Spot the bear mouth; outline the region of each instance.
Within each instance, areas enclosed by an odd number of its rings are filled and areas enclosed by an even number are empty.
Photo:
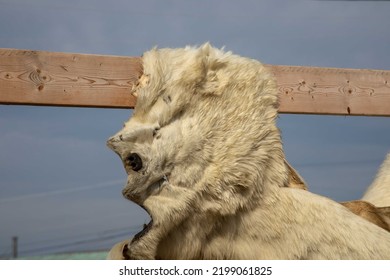
[[[144,224],[143,229],[141,231],[134,235],[133,239],[131,240],[130,244],[132,244],[136,242],[144,236],[152,227],[153,223],[153,219],[151,219],[151,220],[148,224]]]
[[[152,195],[157,195],[168,183],[169,185],[168,177],[167,175],[163,175],[162,177],[153,183],[149,185],[146,189],[147,197],[148,197]],[[134,235],[130,243],[131,244],[135,243],[145,235],[149,232],[153,225],[153,219],[148,210],[141,204],[139,204],[148,214],[151,219],[149,223],[143,225],[143,229],[141,231]],[[127,198],[131,200],[135,199],[128,193],[123,191],[123,195]]]
[[[152,196],[157,195],[169,184],[168,177],[168,176],[164,174],[164,175],[156,177],[159,178],[149,185],[145,184],[145,186],[140,188],[135,188],[133,187],[133,183],[130,185],[127,184],[125,188],[122,191],[122,195],[127,199],[136,203],[142,207],[143,202],[149,197]]]
[[[162,189],[168,182],[168,178],[165,174],[164,176],[147,187],[146,190],[148,194],[148,196],[159,193]]]

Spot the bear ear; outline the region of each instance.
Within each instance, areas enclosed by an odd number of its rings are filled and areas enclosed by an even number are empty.
[[[284,160],[286,166],[288,171],[288,182],[286,187],[293,188],[301,189],[306,190],[308,189],[306,182],[304,180],[299,174],[287,161],[288,160]]]
[[[199,56],[202,58],[201,61],[204,72],[203,71],[204,76],[201,82],[198,86],[198,92],[205,94],[212,95],[221,95],[228,81],[227,77],[227,73],[225,73],[225,69],[227,64],[226,57],[230,55],[230,53],[225,53],[221,50],[212,47],[209,43],[204,43],[199,49]]]
[[[223,91],[223,86],[222,86],[220,78],[218,76],[216,71],[211,70],[207,70],[207,72],[204,79],[197,89],[197,92],[208,95],[221,95]]]

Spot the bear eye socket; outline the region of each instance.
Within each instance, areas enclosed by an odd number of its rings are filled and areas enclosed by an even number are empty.
[[[132,153],[126,158],[125,162],[127,166],[130,166],[133,171],[139,171],[142,167],[142,160],[140,156],[136,153]]]
[[[155,128],[153,131],[153,137],[156,137],[158,140],[159,136],[158,134],[160,129],[160,128]]]

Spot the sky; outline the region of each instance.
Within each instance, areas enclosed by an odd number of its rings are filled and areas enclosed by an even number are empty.
[[[155,46],[176,48],[208,42],[217,47],[223,47],[237,54],[257,59],[267,64],[376,69],[390,70],[390,1],[320,1],[200,0],[136,1],[114,0],[110,1],[74,0],[0,0],[0,48],[8,48],[128,56],[138,56]],[[16,235],[19,241],[19,255],[25,257],[43,254],[64,252],[107,249],[119,240],[125,239],[141,229],[143,224],[149,221],[147,214],[138,206],[122,197],[121,192],[126,180],[126,174],[118,156],[106,147],[106,140],[120,129],[122,125],[131,115],[131,110],[116,109],[69,108],[0,105],[0,258],[10,257],[12,251],[11,240]],[[390,150],[390,119],[383,117],[355,117],[281,114],[278,119],[287,160],[295,167],[308,183],[310,191],[340,201],[359,199],[372,181],[380,165]]]

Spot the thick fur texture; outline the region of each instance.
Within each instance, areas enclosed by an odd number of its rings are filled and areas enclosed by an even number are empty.
[[[342,205],[346,207],[355,214],[380,227],[390,232],[390,206],[386,207],[378,207],[366,201],[362,200],[355,200],[353,201],[341,202],[341,206]],[[286,161],[287,166],[289,171],[289,182],[287,187],[308,190],[308,186],[304,180],[294,168]],[[377,175],[377,177],[381,177],[385,174],[390,172],[389,168],[385,173],[385,169],[383,165],[380,171]],[[382,194],[383,190],[390,192],[390,185],[385,188],[380,188],[378,193]],[[371,192],[375,195],[375,190],[377,190],[377,188]]]
[[[390,206],[390,152],[382,164],[379,171],[374,180],[367,190],[362,199],[371,203],[376,206],[381,207]]]
[[[130,259],[390,259],[390,234],[385,230],[359,217],[338,203],[307,191],[288,187],[291,177],[289,169],[285,161],[280,134],[275,121],[277,116],[278,96],[274,79],[260,62],[219,50],[206,44],[198,48],[170,49],[155,49],[145,53],[143,57],[144,75],[137,89],[137,104],[132,117],[118,133],[109,139],[108,144],[122,159],[129,177],[122,195],[143,207],[151,216],[152,222],[126,245],[126,256]]]

